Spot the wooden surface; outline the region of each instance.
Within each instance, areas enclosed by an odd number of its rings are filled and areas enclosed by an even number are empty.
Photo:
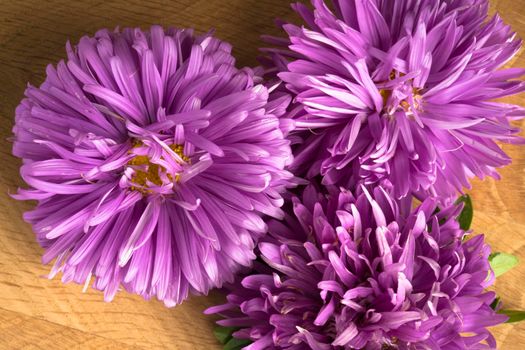
[[[163,25],[190,26],[202,32],[214,26],[218,37],[232,42],[240,65],[254,65],[260,34],[277,32],[272,23],[275,17],[292,18],[287,0],[234,0],[108,1],[88,0],[80,1],[0,0],[0,349],[92,349],[140,349],[159,348],[182,349],[219,349],[212,335],[212,320],[203,316],[201,311],[221,298],[217,295],[208,298],[195,297],[179,307],[168,309],[156,301],[146,301],[123,292],[111,303],[104,303],[101,293],[93,291],[82,293],[79,285],[62,285],[59,279],[49,280],[42,277],[50,268],[40,264],[41,249],[34,240],[30,227],[21,220],[22,213],[30,208],[32,204],[13,201],[7,195],[21,185],[18,174],[19,161],[10,155],[11,144],[6,140],[11,134],[14,112],[28,81],[36,85],[43,81],[45,65],[64,57],[64,43],[69,39],[75,42],[82,35],[102,27]],[[475,207],[474,229],[486,233],[494,251],[511,252],[521,257],[522,265],[498,279],[496,290],[508,307],[525,309],[525,249],[525,148],[505,147],[514,160],[514,164],[502,170],[502,181],[475,181],[472,193]],[[492,7],[525,39],[525,0],[493,0]],[[494,329],[501,350],[525,350],[525,323],[516,325],[502,325]],[[511,65],[525,67],[525,54],[521,54]],[[524,97],[520,96],[510,101],[525,104]]]

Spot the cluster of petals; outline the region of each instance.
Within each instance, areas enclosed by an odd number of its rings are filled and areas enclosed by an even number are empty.
[[[286,119],[280,119],[290,100],[286,97],[269,99],[269,90],[251,68],[236,69],[230,45],[208,34],[197,36],[190,30],[168,29],[155,26],[146,31],[132,28],[99,31],[92,37],[84,36],[76,46],[67,44],[67,59],[47,68],[45,82],[39,87],[29,86],[16,112],[14,155],[23,159],[20,174],[30,188],[20,190],[14,197],[23,200],[38,200],[37,207],[23,216],[32,225],[39,243],[45,248],[43,263],[55,261],[51,277],[61,270],[63,282],[75,281],[104,291],[106,300],[111,300],[120,286],[147,298],[154,296],[172,306],[184,300],[190,292],[203,293],[233,279],[236,272],[255,258],[253,247],[267,229],[262,214],[277,218],[283,217],[281,193],[293,176],[283,168],[292,160],[290,146],[282,131],[288,128]]]
[[[302,26],[283,23],[287,38],[267,38],[279,48],[267,49],[270,76],[277,76],[284,82],[285,90],[294,96],[294,106],[287,115],[295,120],[296,130],[290,137],[295,144],[295,161],[290,170],[309,179],[321,175],[325,184],[333,184],[352,188],[359,184],[377,184],[394,187],[394,197],[399,198],[416,192],[422,198],[432,196],[448,201],[464,188],[469,188],[471,177],[498,176],[496,169],[510,163],[510,159],[501,149],[497,142],[522,143],[517,130],[510,122],[524,117],[524,108],[493,100],[525,91],[525,85],[519,78],[525,74],[525,70],[516,68],[501,69],[519,50],[521,42],[499,16],[488,17],[488,0],[415,1],[407,0],[386,1],[374,0],[312,0],[313,10],[301,3],[293,4],[294,9],[305,20]]]
[[[351,191],[331,189],[328,195],[321,194],[311,186],[305,189],[301,199],[293,198],[293,214],[286,217],[285,221],[270,221],[268,235],[259,245],[260,254],[265,263],[257,266],[253,273],[232,286],[226,304],[209,308],[207,313],[220,313],[224,318],[217,322],[223,326],[240,327],[233,337],[252,340],[246,350],[271,349],[362,349],[373,350],[396,349],[494,349],[496,343],[486,327],[504,322],[508,317],[496,313],[491,307],[496,293],[484,291],[495,280],[488,261],[490,250],[481,234],[470,238],[459,226],[457,217],[462,209],[462,205],[440,206],[435,199],[428,199],[412,210],[410,200],[395,201],[385,189],[377,186],[372,192],[360,187],[355,195]]]

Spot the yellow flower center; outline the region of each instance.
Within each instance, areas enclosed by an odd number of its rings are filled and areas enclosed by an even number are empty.
[[[387,111],[388,102],[392,94],[393,89],[380,89],[379,92],[383,100],[383,109]],[[419,103],[421,98],[420,90],[416,88],[412,88],[412,94],[413,98],[414,108],[418,110],[420,109]],[[411,108],[408,98],[406,98],[399,102],[398,106],[402,108],[405,112],[409,112]],[[393,80],[397,77],[395,71],[392,71],[389,76],[389,80]],[[399,72],[399,77],[406,75]]]
[[[382,350],[386,350],[397,349],[398,347],[396,346],[398,342],[398,338],[396,337],[392,337],[389,341],[389,343],[383,343],[381,349]]]
[[[173,177],[169,172],[168,174],[164,167],[156,163],[152,163],[148,156],[142,155],[137,155],[128,162],[127,165],[133,168],[135,172],[132,176],[131,180],[133,184],[137,185],[130,188],[131,190],[135,190],[145,194],[148,193],[148,182],[160,186],[164,183],[160,175],[162,173],[166,173],[166,177],[172,182],[174,181]],[[183,145],[177,144],[172,144],[168,147],[175,152],[180,158],[186,162],[190,163],[190,158],[184,154],[184,149]],[[133,146],[137,148],[145,145],[140,141],[134,141]],[[180,174],[175,174],[175,182],[179,180]]]
[[[392,90],[382,89],[380,89],[379,92],[383,100],[383,106],[386,106],[389,98],[391,96],[392,92]]]

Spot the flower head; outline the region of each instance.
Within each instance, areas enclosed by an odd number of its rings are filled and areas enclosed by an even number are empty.
[[[286,49],[264,49],[273,56],[271,74],[276,73],[285,83],[286,89],[295,95],[296,106],[288,114],[295,119],[297,130],[293,138],[300,143],[294,152],[296,157],[291,170],[312,178],[321,173],[324,184],[336,184],[351,188],[358,184],[392,184],[397,198],[416,192],[423,197],[429,195],[446,199],[455,198],[458,191],[468,186],[471,177],[498,176],[495,169],[510,163],[510,159],[500,148],[496,142],[523,142],[516,134],[519,130],[511,126],[509,120],[524,117],[524,110],[517,106],[493,101],[525,90],[524,82],[515,79],[525,74],[525,69],[499,69],[513,57],[522,43],[497,15],[490,19],[487,14],[488,0],[418,1],[398,0],[394,1],[334,0],[331,7],[321,0],[312,0],[314,11],[299,2],[293,6],[305,21],[303,28],[289,23],[282,25],[289,39],[268,38],[270,42],[279,45],[288,45]]]
[[[427,199],[412,211],[409,200],[395,201],[382,187],[376,187],[372,194],[361,188],[356,196],[346,190],[334,191],[326,198],[310,187],[305,190],[302,200],[293,199],[293,212],[284,222],[272,221],[269,225],[269,233],[259,245],[262,258],[268,266],[263,265],[233,288],[226,304],[208,309],[209,313],[220,313],[225,317],[219,324],[241,328],[233,336],[254,341],[247,349],[371,349],[471,349],[494,348],[496,342],[486,327],[505,322],[506,316],[496,314],[490,305],[496,294],[483,291],[495,280],[488,261],[490,250],[481,234],[467,240],[456,219],[462,206],[436,207],[436,199]]]
[[[120,285],[147,298],[155,295],[169,305],[180,303],[190,292],[207,293],[209,289],[231,280],[239,267],[252,265],[254,243],[268,229],[260,216],[264,214],[281,218],[281,191],[292,176],[284,168],[290,160],[289,141],[284,139],[278,117],[289,101],[284,98],[268,102],[268,91],[250,69],[236,69],[230,45],[209,35],[195,36],[191,30],[165,29],[154,25],[148,32],[130,28],[112,32],[103,29],[91,37],[83,37],[77,46],[67,45],[67,60],[47,68],[47,78],[40,88],[28,86],[25,98],[17,109],[13,153],[24,160],[20,173],[31,189],[19,191],[15,198],[39,201],[37,208],[25,214],[25,219],[32,224],[40,244],[47,249],[42,260],[46,263],[56,259],[52,274],[63,271],[63,280],[87,284],[94,275],[93,288],[105,291],[106,299],[112,299]]]

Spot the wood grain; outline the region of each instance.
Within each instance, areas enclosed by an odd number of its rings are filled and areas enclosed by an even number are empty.
[[[147,26],[154,24],[194,27],[201,33],[214,26],[217,36],[232,43],[239,65],[254,65],[260,40],[259,36],[264,33],[277,34],[277,29],[273,25],[274,17],[293,18],[287,0],[240,0],[102,1],[94,0],[76,1],[0,0],[0,270],[0,349],[89,349],[93,348],[110,349],[156,348],[185,349],[220,349],[212,335],[212,320],[202,315],[202,310],[222,299],[217,293],[209,297],[195,297],[177,308],[168,309],[156,301],[146,301],[123,292],[118,295],[113,303],[103,303],[101,293],[92,291],[81,293],[82,286],[62,284],[59,279],[49,280],[44,278],[49,268],[40,264],[41,249],[35,241],[30,227],[22,221],[22,214],[33,204],[16,202],[7,195],[22,184],[18,175],[19,161],[10,155],[11,145],[9,141],[15,108],[22,96],[27,82],[37,85],[43,80],[46,65],[65,56],[64,47],[66,40],[77,41],[83,34],[92,33],[102,27]],[[475,208],[474,229],[486,234],[495,251],[513,252],[525,261],[525,149],[506,145],[505,150],[513,157],[514,163],[501,171],[502,180],[475,181],[472,192]],[[498,279],[496,290],[504,299],[507,307],[525,309],[525,294],[522,289],[525,273],[525,263]],[[525,0],[492,0],[492,11],[498,11],[507,22],[511,24],[521,37],[525,37]],[[525,348],[525,324],[499,326],[494,329],[501,349],[518,350]],[[511,65],[525,67],[525,57],[522,53]],[[522,95],[509,100],[514,103],[525,104]]]

